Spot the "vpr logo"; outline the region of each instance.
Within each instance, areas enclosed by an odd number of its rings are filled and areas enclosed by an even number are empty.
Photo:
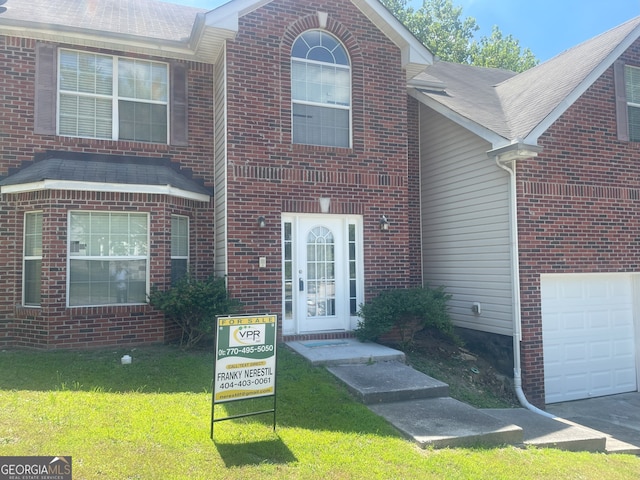
[[[234,347],[253,345],[262,345],[265,341],[265,324],[260,325],[238,326],[231,328],[230,333],[229,346]]]

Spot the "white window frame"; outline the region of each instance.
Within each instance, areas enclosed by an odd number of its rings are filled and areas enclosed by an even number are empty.
[[[67,283],[67,307],[72,308],[80,308],[101,306],[136,305],[145,304],[149,295],[151,254],[150,256],[150,215],[146,212],[142,212],[91,210],[74,210],[68,212],[68,224],[67,269],[66,281]],[[141,302],[126,302],[122,303],[116,302],[78,304],[71,304],[71,276],[72,262],[77,261],[98,261],[111,263],[135,261],[142,261],[146,262],[144,275],[145,275],[144,296],[145,300]],[[114,255],[77,255],[74,249],[82,249],[82,245],[76,245],[74,241],[72,218],[73,214],[106,214],[110,216],[123,215],[146,216],[146,254],[142,255],[130,255],[126,254]],[[114,235],[115,233],[109,230],[109,235]]]
[[[327,144],[321,143],[320,146],[339,148],[352,148],[352,139],[353,135],[352,120],[352,103],[353,96],[352,73],[352,63],[348,51],[342,42],[337,37],[326,31],[318,29],[314,30],[308,30],[299,35],[293,43],[292,48],[296,43],[305,33],[312,32],[318,32],[333,38],[344,52],[348,62],[347,65],[336,63],[332,63],[294,57],[292,51],[291,56],[291,127],[292,143],[302,145],[315,145],[317,144],[306,142],[296,142],[294,139],[295,121],[294,114],[295,105],[302,105],[322,108],[327,109],[346,110],[348,117],[348,136],[347,145]],[[308,65],[325,66],[348,72],[349,84],[348,83],[349,97],[348,105],[343,105],[339,103],[328,103],[296,99],[294,93],[294,64],[296,63]]]
[[[92,52],[62,48],[58,49],[57,68],[56,135],[77,138],[87,138],[105,140],[116,140],[161,144],[170,144],[170,96],[171,92],[170,77],[170,67],[169,63],[119,56],[109,55]],[[111,137],[76,135],[61,132],[61,95],[100,99],[111,100]],[[75,54],[88,55],[111,59],[112,65],[112,89],[110,95],[94,93],[89,93],[70,90],[63,90],[61,84],[61,58],[64,52],[71,52]],[[144,104],[161,105],[166,108],[166,137],[164,142],[154,142],[150,140],[133,140],[120,138],[119,126],[120,122],[119,100]],[[120,60],[138,62],[153,65],[163,65],[166,72],[165,80],[166,86],[165,99],[161,101],[157,100],[120,96],[119,89],[119,66]]]
[[[23,226],[23,250],[22,283],[22,304],[27,307],[41,307],[41,301],[35,303],[27,302],[26,299],[27,272],[29,271],[27,268],[27,262],[40,261],[40,274],[41,276],[42,267],[43,229],[43,212],[39,210],[35,211],[25,212]],[[34,216],[39,214],[40,218],[40,231],[33,236],[40,236],[39,240],[36,241],[36,247],[38,243],[40,248],[28,255],[27,252],[29,243],[26,238],[30,235],[27,231],[27,220],[29,216]]]
[[[186,262],[186,266],[185,273],[188,274],[189,266],[190,240],[190,217],[183,215],[171,214],[171,271],[170,275],[173,283],[174,283],[173,270],[173,260],[183,260]],[[180,237],[184,239],[186,246],[186,255],[181,255],[174,253],[174,234],[173,223],[174,219],[186,222],[186,235]]]
[[[629,141],[636,142],[640,142],[640,122],[636,124],[635,130],[631,121],[631,109],[634,109],[640,118],[640,67],[629,65],[625,65],[625,89],[627,101],[627,117]],[[628,87],[628,79],[631,71],[636,71],[635,77],[638,81],[637,82],[638,86],[634,90],[638,91],[637,98],[632,98],[632,93]],[[633,135],[635,131],[636,135]]]

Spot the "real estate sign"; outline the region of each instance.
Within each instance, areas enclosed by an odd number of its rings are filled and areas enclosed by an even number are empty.
[[[223,317],[217,318],[216,350],[215,359],[213,401],[218,403],[266,396],[275,395],[276,365],[276,341],[277,315],[256,315],[254,316]]]

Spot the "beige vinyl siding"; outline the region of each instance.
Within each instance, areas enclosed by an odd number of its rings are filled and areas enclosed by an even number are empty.
[[[214,151],[215,163],[214,195],[215,221],[215,276],[223,276],[227,274],[227,218],[227,177],[226,122],[226,67],[223,52],[214,68],[214,93],[215,111],[214,115],[215,127]]]
[[[445,286],[448,293],[452,294],[450,312],[455,324],[460,327],[507,335],[512,334],[512,291],[510,262],[509,231],[508,175],[487,156],[490,144],[425,106],[421,106],[421,193],[423,260],[423,275],[425,284]],[[481,303],[481,315],[474,314],[471,309],[474,302]]]

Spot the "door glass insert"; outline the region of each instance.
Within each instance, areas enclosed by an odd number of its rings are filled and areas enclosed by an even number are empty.
[[[355,224],[349,224],[348,233],[348,244],[349,266],[349,292],[350,314],[353,316],[357,314],[358,303],[357,300],[357,264],[356,251],[357,247],[356,242],[356,228]]]
[[[284,295],[284,318],[290,321],[293,317],[293,256],[292,251],[293,247],[292,228],[292,222],[284,222],[284,250],[283,254],[284,258],[284,285],[283,289]]]
[[[335,316],[336,289],[335,266],[335,240],[332,232],[324,227],[315,227],[309,233],[307,239],[307,317]]]

